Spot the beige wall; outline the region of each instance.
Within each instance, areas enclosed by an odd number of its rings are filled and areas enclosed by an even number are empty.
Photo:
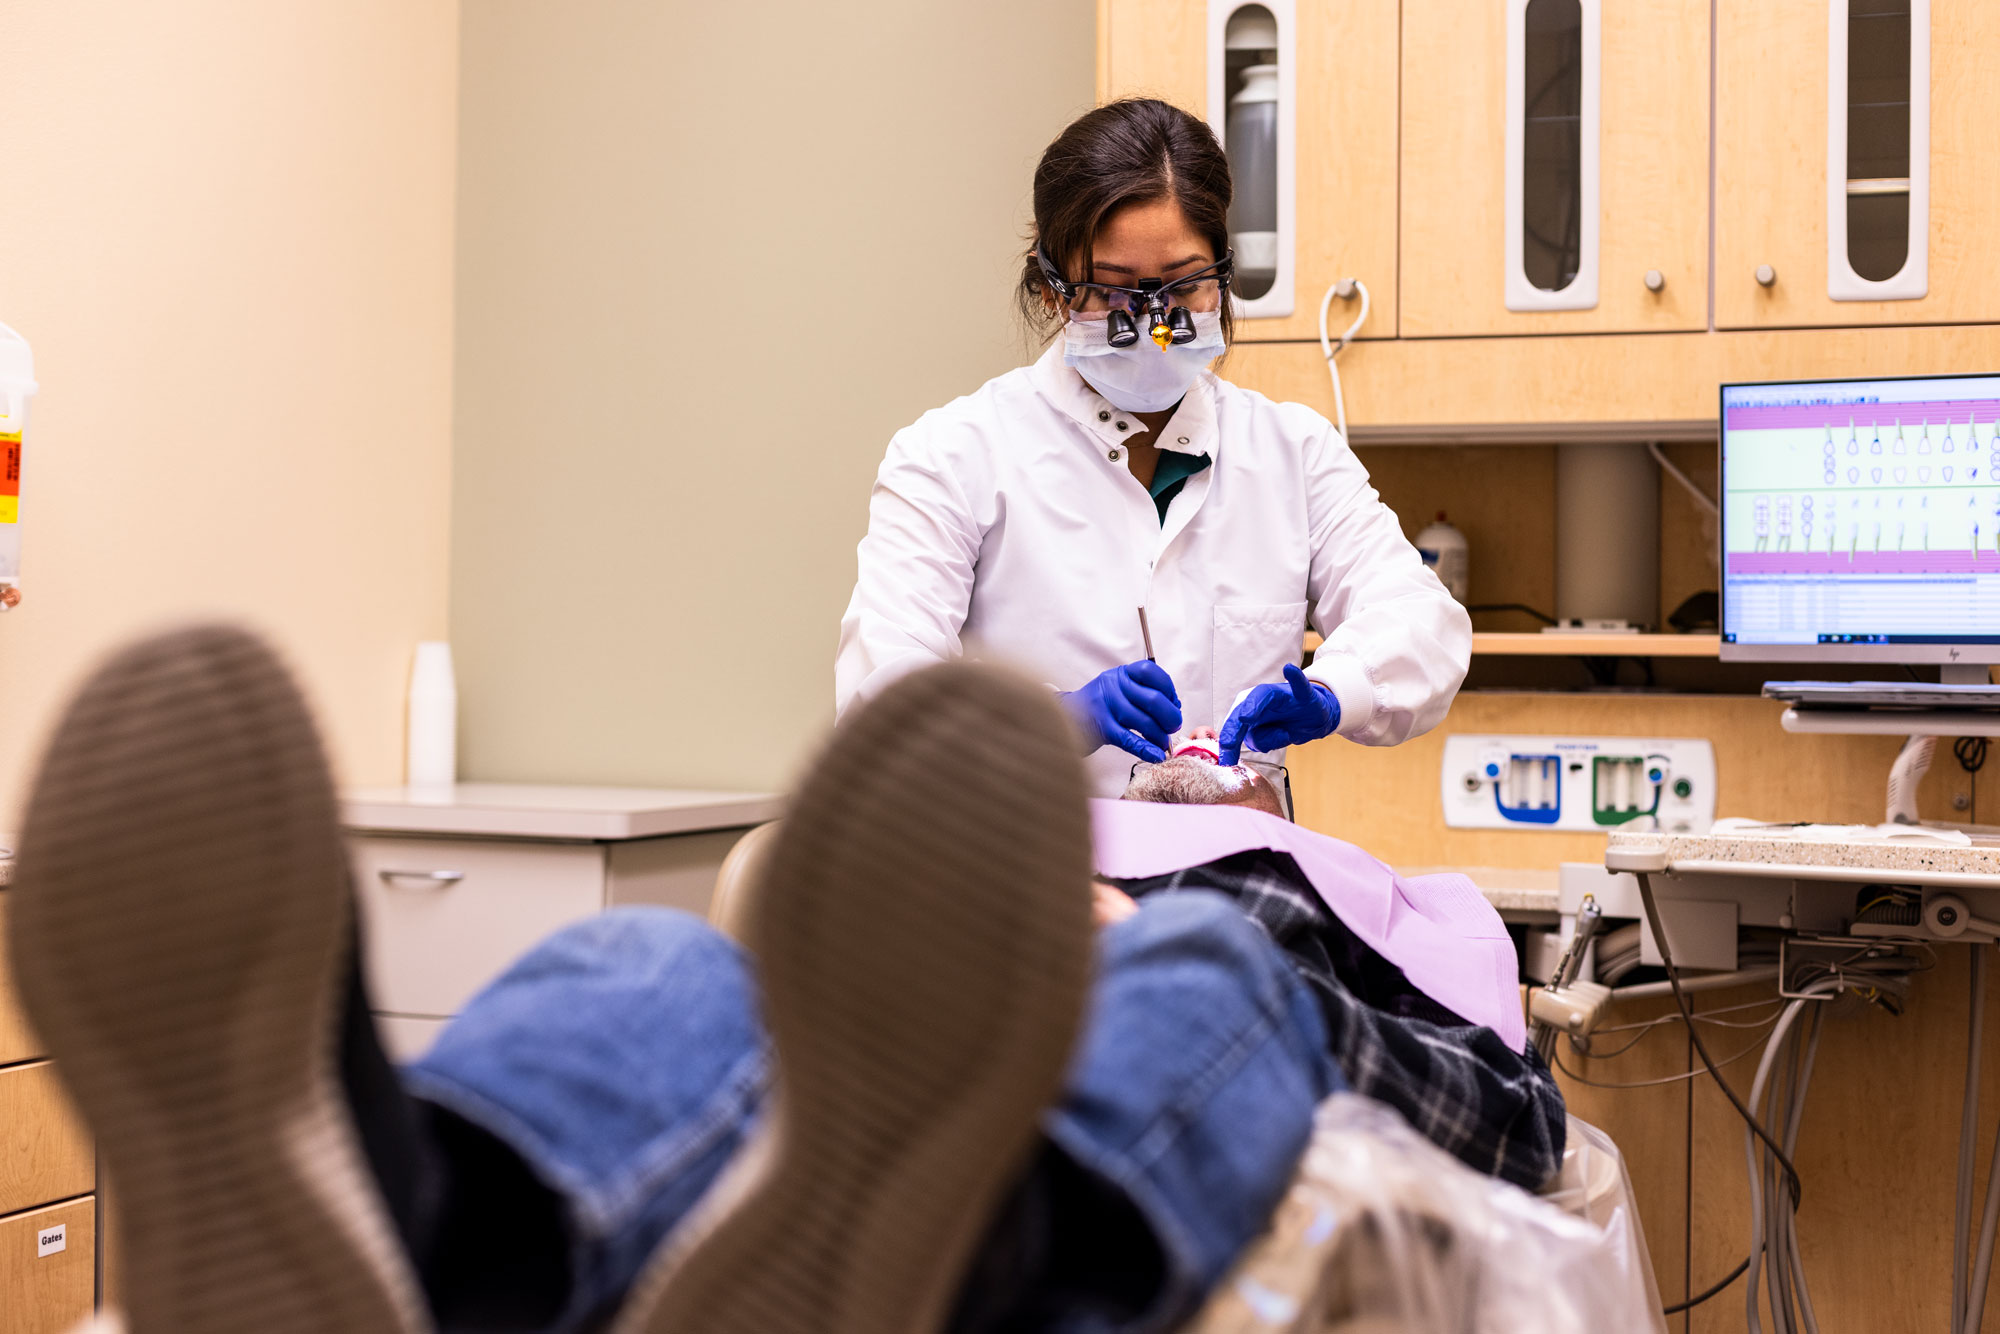
[[[873,473],[894,430],[1021,360],[1024,342],[1008,303],[1027,218],[1032,165],[1054,132],[1093,100],[1095,7],[1081,0],[873,0],[864,6],[785,0],[753,5],[652,0],[481,0],[464,12],[452,630],[460,668],[462,774],[491,779],[756,786],[780,783],[832,716],[832,659]]]
[[[402,688],[413,643],[447,628],[452,237],[458,14],[457,0],[173,0],[17,0],[0,7],[0,317],[33,341],[41,383],[23,459],[24,605],[0,620],[0,829],[9,828],[42,732],[81,668],[113,640],[162,619],[212,611],[251,620],[282,640],[318,701],[345,779],[392,782],[401,775]]]

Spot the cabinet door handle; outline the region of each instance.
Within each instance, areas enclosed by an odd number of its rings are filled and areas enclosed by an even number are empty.
[[[393,888],[406,881],[421,881],[420,887],[442,889],[460,882],[465,878],[465,872],[454,870],[417,870],[384,868],[377,871],[379,879]]]
[[[1754,272],[1755,279],[1759,285],[1768,288],[1774,285],[1777,276],[1773,267],[1768,264],[1760,264]]]
[[[1644,285],[1649,292],[1659,293],[1665,286],[1665,277],[1659,269],[1648,269],[1643,276]]]

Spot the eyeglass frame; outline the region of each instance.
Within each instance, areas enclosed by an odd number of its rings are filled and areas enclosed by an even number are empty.
[[[1288,822],[1296,823],[1292,790],[1288,766],[1282,763],[1274,766],[1264,762],[1253,762],[1239,759],[1239,763],[1254,770],[1264,777],[1267,784],[1273,780],[1264,771],[1274,767],[1281,780],[1285,818]],[[1161,763],[1135,760],[1128,771],[1128,786],[1136,777],[1137,769],[1143,765]]]
[[[1084,290],[1123,294],[1132,299],[1133,308],[1164,316],[1173,303],[1170,297],[1183,285],[1212,279],[1217,282],[1219,296],[1226,297],[1233,277],[1233,249],[1226,250],[1222,258],[1196,272],[1168,282],[1160,278],[1142,279],[1137,286],[1131,287],[1085,281],[1072,282],[1063,277],[1037,243],[1031,252],[1045,281],[1065,303],[1074,306],[1077,293]]]

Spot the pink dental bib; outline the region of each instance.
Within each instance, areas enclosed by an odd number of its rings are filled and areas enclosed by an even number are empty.
[[[1464,875],[1445,874],[1406,879],[1355,846],[1247,807],[1178,805],[1099,799],[1091,801],[1097,872],[1108,878],[1141,878],[1161,875],[1257,849],[1291,855],[1325,904],[1363,941],[1399,968],[1414,986],[1472,1023],[1490,1027],[1516,1051],[1525,1046],[1526,1034],[1519,993],[1517,955],[1498,914]]]

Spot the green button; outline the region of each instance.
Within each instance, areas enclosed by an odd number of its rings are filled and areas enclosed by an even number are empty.
[[[1676,797],[1684,800],[1690,797],[1693,789],[1690,781],[1684,778],[1676,780],[1673,786],[1673,792]]]

